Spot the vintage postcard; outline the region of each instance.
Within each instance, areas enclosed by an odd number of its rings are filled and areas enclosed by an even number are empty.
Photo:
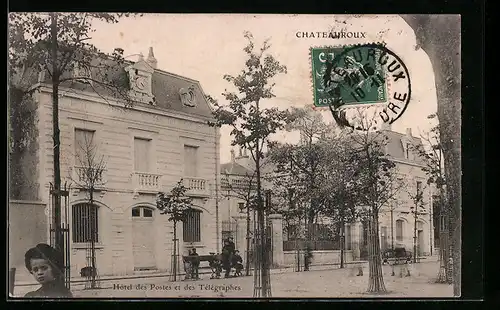
[[[460,15],[335,15],[13,13],[9,14],[9,200],[8,213],[9,235],[9,293],[12,298],[335,298],[456,297],[460,295],[461,245],[461,131],[461,38]]]

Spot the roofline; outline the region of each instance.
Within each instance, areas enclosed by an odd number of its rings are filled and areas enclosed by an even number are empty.
[[[206,98],[207,96],[202,87],[200,81],[196,80],[183,76],[173,73],[163,70],[159,69],[155,69],[155,72],[159,72],[157,73],[168,75],[179,78],[197,85],[199,89],[203,96],[203,98],[207,104],[211,113],[212,113],[215,111],[211,104],[206,100]]]
[[[148,106],[141,106],[152,111],[145,111],[142,109],[135,109],[135,107],[131,107],[137,111],[150,113],[187,120],[196,121],[201,123],[205,123],[207,121],[211,121],[214,119],[209,117],[186,113],[181,111],[171,110],[166,109],[152,108]],[[59,89],[62,90],[71,89],[72,91],[65,95],[68,97],[73,97],[78,98],[83,100],[87,100],[100,103],[111,104],[108,102],[103,102],[104,100],[98,95],[92,92],[79,90],[63,86],[60,86]],[[30,91],[37,89],[41,92],[52,93],[51,84],[39,82],[33,85],[30,89]],[[109,99],[118,102],[113,105],[119,105],[123,100],[108,96]],[[86,96],[91,97],[95,100],[90,100],[86,98],[81,98],[81,96]]]

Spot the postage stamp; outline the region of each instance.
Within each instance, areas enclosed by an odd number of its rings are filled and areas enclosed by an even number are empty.
[[[383,44],[374,43],[355,46],[311,48],[311,57],[313,77],[314,97],[314,107],[327,107],[332,106],[336,109],[381,104],[385,106],[379,115],[384,123],[392,123],[402,115],[411,99],[411,86],[410,77],[407,67],[400,58]]]

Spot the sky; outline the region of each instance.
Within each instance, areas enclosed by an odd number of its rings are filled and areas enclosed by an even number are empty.
[[[408,68],[412,86],[411,99],[404,114],[392,124],[392,130],[403,133],[410,127],[413,134],[418,136],[419,132],[428,131],[431,126],[426,116],[437,111],[437,101],[433,70],[427,54],[421,49],[415,50],[416,41],[414,31],[398,15],[366,15],[360,16],[338,15],[290,15],[198,14],[146,14],[141,17],[123,18],[116,24],[94,22],[95,31],[92,35],[91,41],[104,52],[111,53],[115,47],[123,48],[126,59],[136,60],[139,53],[147,56],[149,47],[153,47],[159,69],[191,78],[200,82],[204,92],[225,103],[222,93],[226,89],[231,89],[231,85],[222,78],[224,74],[236,75],[243,69],[246,58],[243,49],[247,43],[243,35],[244,31],[250,31],[255,39],[256,48],[259,48],[265,39],[270,39],[271,48],[267,51],[287,67],[287,74],[276,76],[275,97],[264,103],[264,107],[274,106],[285,109],[292,106],[303,107],[313,104],[313,92],[309,51],[311,47],[385,42],[387,47],[399,56]],[[365,38],[297,38],[297,32],[323,32],[327,31],[365,32]],[[228,162],[230,158],[231,140],[229,128],[221,128],[221,163]],[[298,140],[298,134],[282,132],[274,136],[275,140],[293,142]],[[326,123],[334,119],[328,109],[322,112]]]

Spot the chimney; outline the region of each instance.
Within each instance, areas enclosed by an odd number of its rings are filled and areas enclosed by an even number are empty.
[[[149,51],[148,56],[146,61],[152,68],[157,69],[157,60],[154,56],[153,47],[149,47]]]
[[[139,62],[144,61],[144,57],[142,53],[143,52],[141,52],[138,57],[138,61],[136,62]]]
[[[231,152],[231,162],[234,163],[235,161],[235,153],[234,149],[231,149],[230,154]]]
[[[406,128],[406,134],[408,137],[412,137],[412,132],[411,128]]]
[[[381,131],[391,131],[392,129],[392,127],[390,123],[384,122],[383,122],[380,128]]]

